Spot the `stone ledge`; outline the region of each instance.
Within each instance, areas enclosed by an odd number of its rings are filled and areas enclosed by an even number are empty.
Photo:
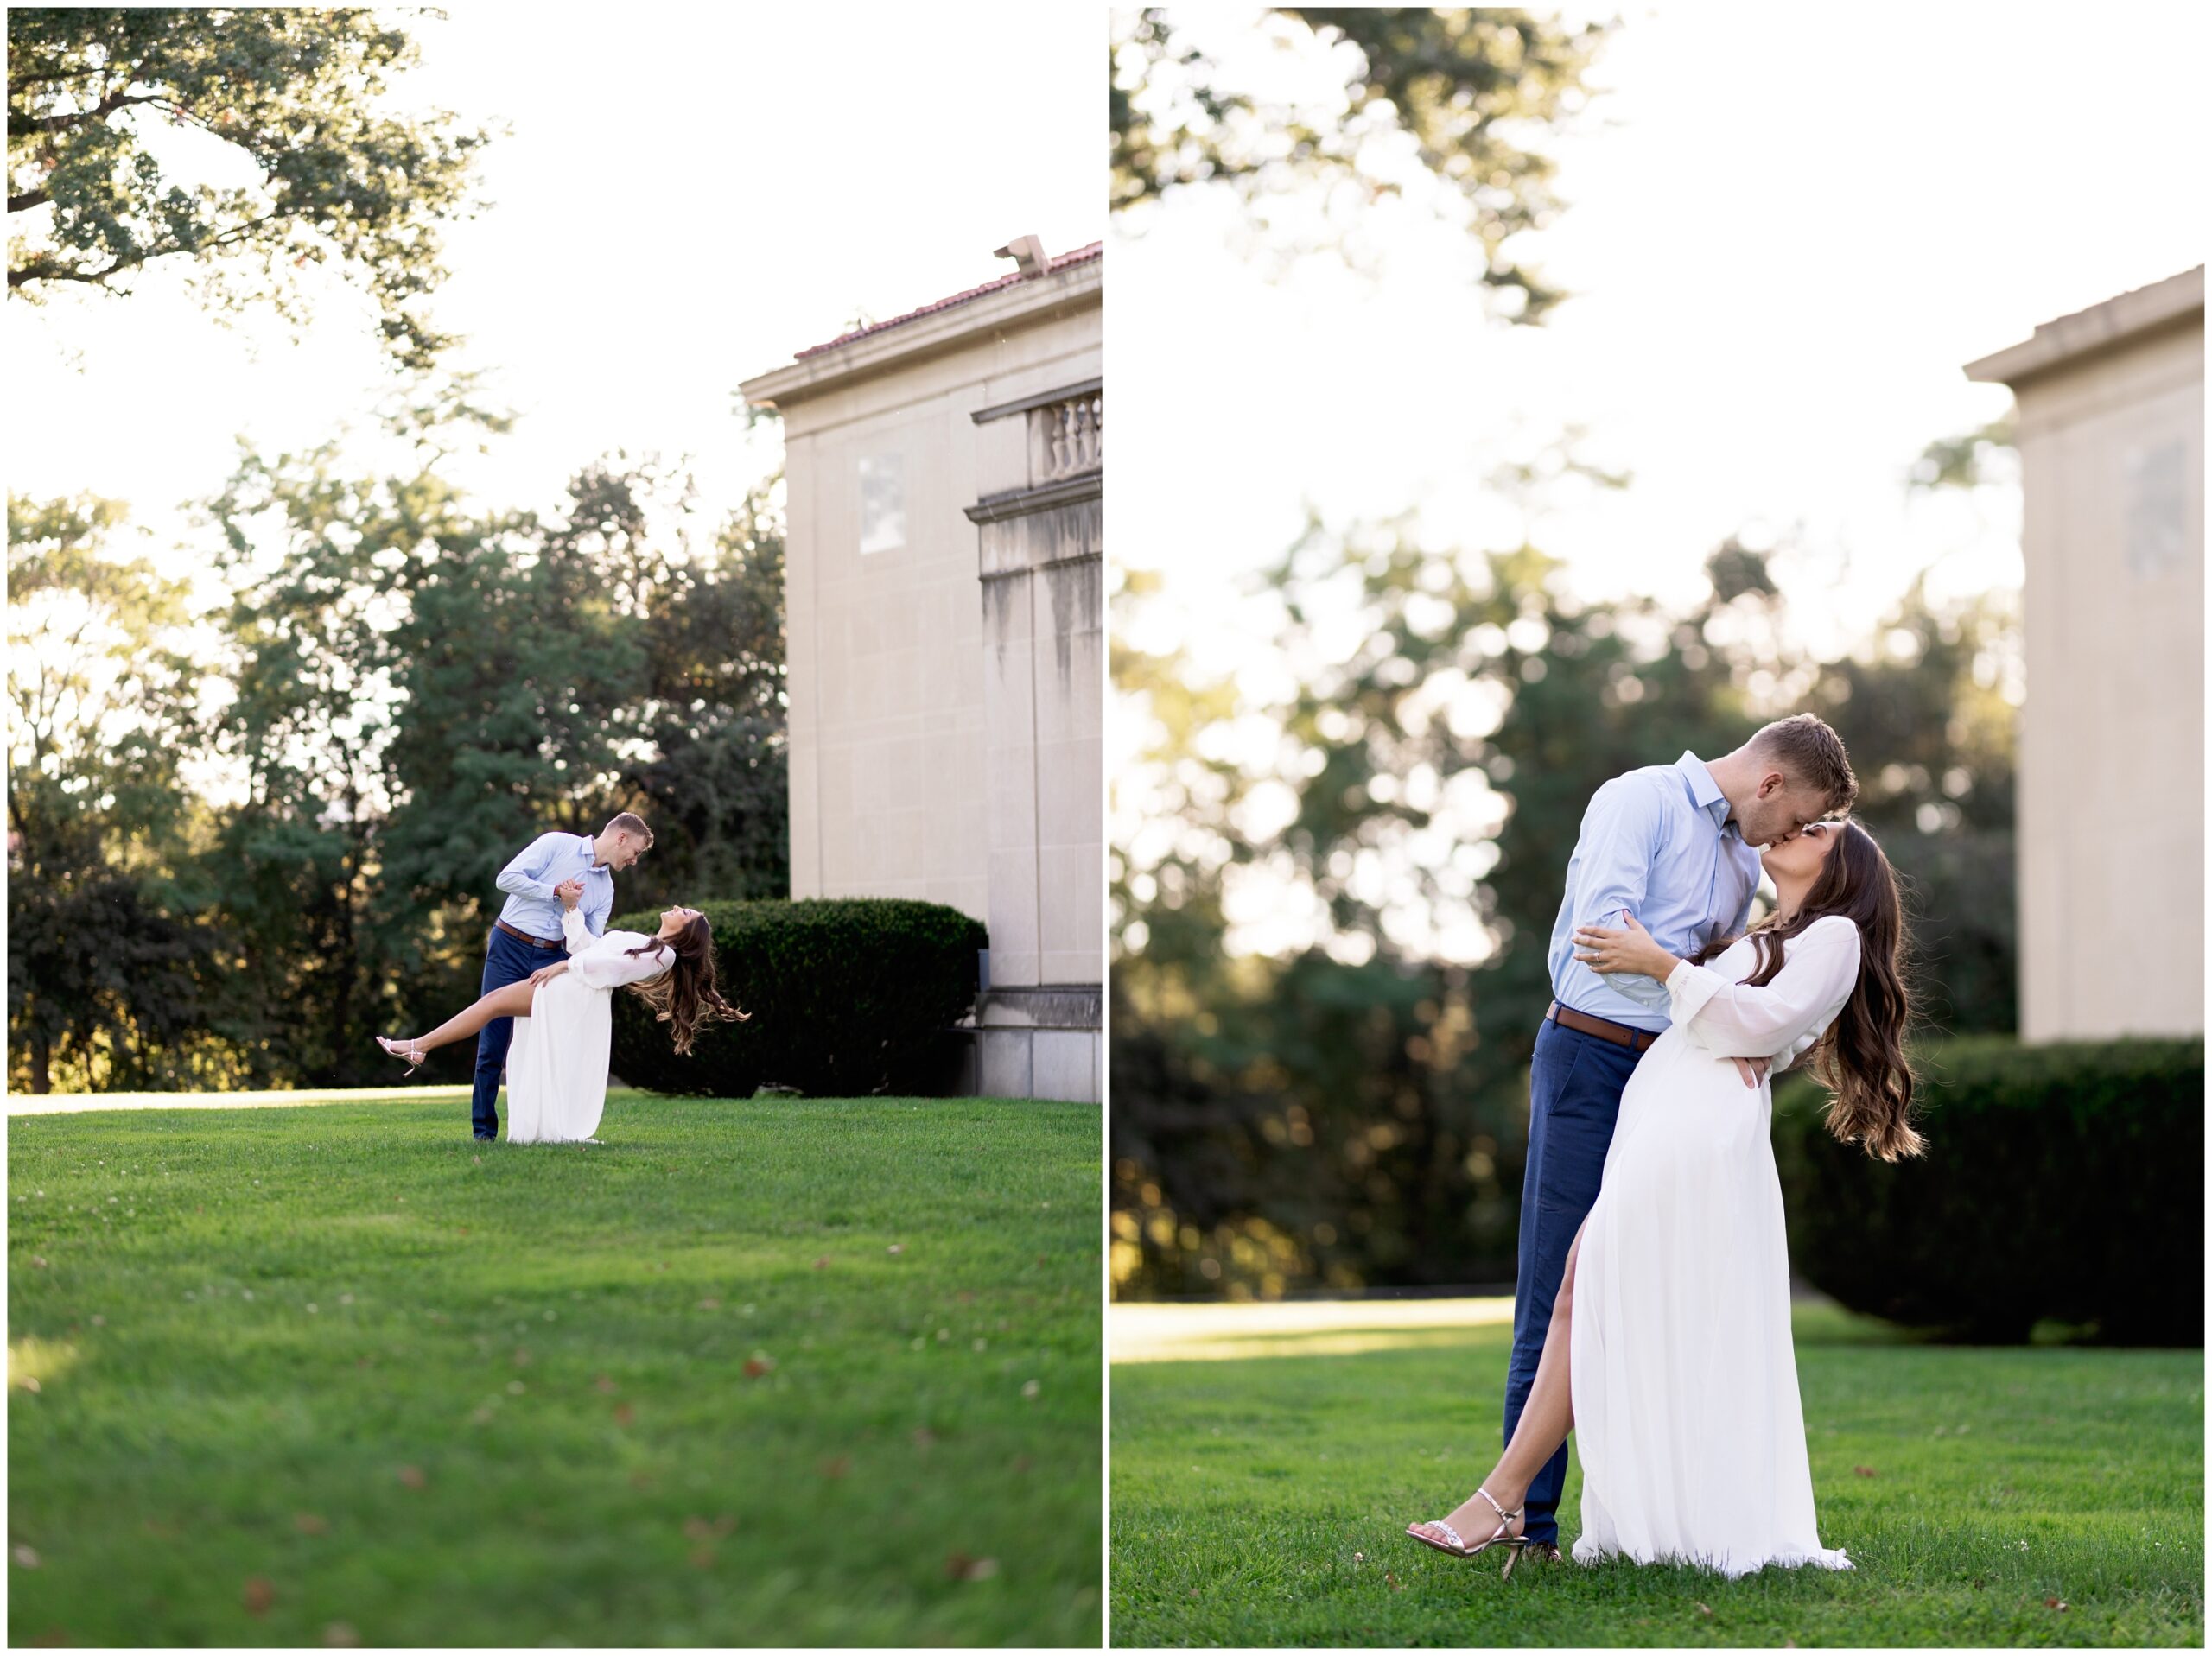
[[[978,1028],[1023,1028],[1098,1031],[1103,1025],[1103,987],[1091,985],[994,987],[979,993],[975,1020]]]

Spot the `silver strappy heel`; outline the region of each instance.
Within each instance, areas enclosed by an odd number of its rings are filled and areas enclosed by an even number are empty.
[[[1507,1512],[1484,1488],[1477,1491],[1498,1513],[1498,1526],[1491,1537],[1471,1545],[1462,1539],[1448,1522],[1431,1520],[1427,1526],[1441,1532],[1448,1541],[1424,1533],[1421,1528],[1409,1524],[1405,1533],[1420,1543],[1455,1557],[1471,1558],[1493,1546],[1504,1546],[1510,1551],[1501,1578],[1509,1578],[1522,1549],[1529,1545],[1526,1534],[1506,1534],[1506,1526],[1515,1520],[1523,1518],[1525,1507]]]
[[[397,1043],[387,1037],[376,1037],[377,1042],[388,1055],[407,1060],[409,1066],[403,1075],[410,1075],[427,1060],[427,1054],[418,1043]]]

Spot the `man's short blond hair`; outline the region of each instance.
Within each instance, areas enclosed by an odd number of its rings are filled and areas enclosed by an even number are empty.
[[[1805,784],[1825,796],[1830,814],[1847,813],[1857,799],[1858,787],[1843,742],[1835,731],[1817,716],[1808,712],[1772,722],[1761,728],[1746,746],[1794,780]]]
[[[607,825],[609,829],[622,831],[641,840],[645,846],[650,847],[653,841],[653,834],[642,818],[632,813],[626,812],[614,816]]]

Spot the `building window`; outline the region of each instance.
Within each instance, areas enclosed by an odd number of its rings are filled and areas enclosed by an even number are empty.
[[[2126,458],[2126,562],[2132,575],[2145,579],[2156,578],[2180,567],[2186,561],[2187,466],[2183,444],[2174,441],[2148,450],[2134,449]]]
[[[864,555],[902,548],[906,543],[906,511],[902,455],[893,453],[860,458],[859,464],[860,529],[859,550]]]

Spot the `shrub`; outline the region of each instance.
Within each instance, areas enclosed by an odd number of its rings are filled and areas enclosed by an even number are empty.
[[[1834,1139],[1819,1119],[1826,1094],[1807,1078],[1789,1080],[1776,1094],[1775,1143],[1788,1208],[1791,1263],[1800,1275],[1851,1309],[1978,1342],[2021,1343],[2039,1318],[2094,1327],[2095,1338],[2119,1344],[2202,1344],[2204,1322],[2203,1232],[2204,1075],[2202,1041],[2135,1040],[2024,1047],[2010,1037],[1980,1037],[1927,1044],[1914,1055],[1927,1154],[1891,1165]]]
[[[627,1082],[667,1093],[747,1098],[764,1083],[831,1097],[927,1091],[943,1062],[945,1031],[973,1009],[977,988],[977,952],[988,941],[983,924],[950,906],[908,899],[844,898],[707,903],[698,905],[712,928],[721,992],[751,1019],[703,1025],[690,1056],[675,1055],[667,1031],[636,994],[614,994],[612,1069]],[[658,916],[638,913],[610,921],[610,927],[652,934]]]

